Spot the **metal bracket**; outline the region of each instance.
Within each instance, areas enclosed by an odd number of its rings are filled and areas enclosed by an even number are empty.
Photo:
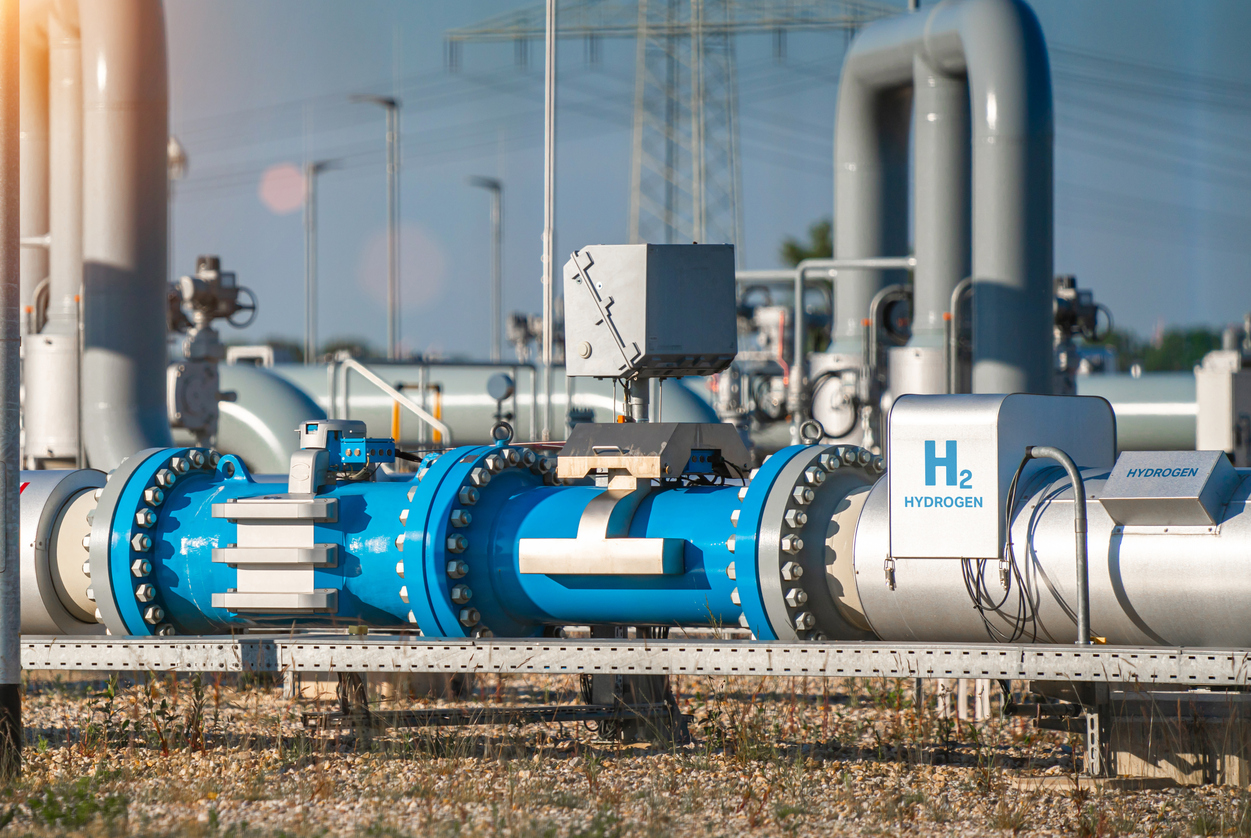
[[[896,590],[895,559],[889,556],[884,560],[884,570],[886,582],[889,590],[893,591]]]
[[[620,474],[611,478],[607,489],[590,501],[582,514],[576,538],[526,538],[519,541],[519,572],[524,574],[633,575],[677,575],[684,572],[684,540],[677,538],[629,538],[628,533],[632,519],[640,503],[653,488],[647,483],[641,484],[632,476]]]

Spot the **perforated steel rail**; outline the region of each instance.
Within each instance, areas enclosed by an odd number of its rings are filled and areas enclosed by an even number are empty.
[[[1251,679],[1251,649],[1210,649],[1048,645],[1012,646],[985,644],[799,643],[699,640],[580,640],[570,639],[459,641],[383,635],[356,637],[337,635],[246,635],[234,637],[129,638],[66,638],[23,636],[21,665],[26,669],[53,670],[261,671],[282,672],[480,672],[562,674],[664,674],[714,676],[762,676],[978,678],[1124,682],[1191,687],[1246,686]]]

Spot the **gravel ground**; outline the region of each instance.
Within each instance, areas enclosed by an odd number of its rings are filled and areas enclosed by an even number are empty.
[[[917,712],[902,684],[786,679],[680,679],[675,685],[681,710],[692,716],[693,745],[661,747],[602,740],[592,726],[573,724],[386,732],[367,738],[303,731],[300,713],[328,705],[283,699],[276,688],[207,677],[199,688],[185,678],[131,686],[32,681],[23,710],[27,740],[23,777],[0,799],[0,818],[9,834],[306,836],[311,835],[442,836],[795,835],[1206,835],[1251,833],[1246,793],[1217,787],[1155,791],[1015,791],[1014,777],[1073,774],[1067,735],[1032,731],[1017,720],[955,727],[935,719],[930,708]],[[489,676],[479,680],[470,702],[577,702],[572,680]]]

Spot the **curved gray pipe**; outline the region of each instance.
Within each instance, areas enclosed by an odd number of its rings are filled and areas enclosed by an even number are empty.
[[[165,29],[160,0],[80,0],[84,111],[83,170],[84,350],[82,376],[83,435],[91,466],[108,470],[139,449],[172,444],[165,403],[165,338],[168,108]]]
[[[972,272],[975,282],[973,391],[978,392],[1051,392],[1052,199],[1052,98],[1045,42],[1035,14],[1021,0],[945,0],[925,12],[875,22],[865,28],[850,49],[842,71],[836,133],[836,254],[839,258],[899,255],[899,241],[906,237],[907,213],[899,208],[898,159],[882,150],[897,148],[899,133],[890,103],[912,86],[915,59],[948,77],[967,76],[972,113]],[[848,326],[867,315],[867,303],[886,280],[880,272],[857,272],[840,278],[837,338],[845,336]]]

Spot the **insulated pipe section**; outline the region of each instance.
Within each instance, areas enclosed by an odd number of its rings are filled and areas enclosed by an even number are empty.
[[[840,81],[835,132],[835,231],[834,256],[841,260],[904,255],[908,245],[908,176],[907,157],[911,97],[905,85],[911,73],[885,73],[872,48],[878,23],[867,27],[854,42],[845,61]],[[835,286],[833,352],[860,356],[862,349],[862,320],[867,317],[872,298],[885,285],[903,280],[899,273],[875,269],[841,270]]]
[[[988,625],[1004,636],[1022,627],[1020,642],[1071,643],[1078,625],[1078,586],[1074,571],[1074,495],[1072,479],[1062,468],[1035,463],[1024,472],[1010,535],[1029,607],[1018,614],[1018,582],[1005,592],[996,560],[895,559],[894,590],[883,577],[883,566],[890,554],[887,480],[880,481],[872,488],[855,527],[855,595],[866,621],[884,642],[988,642]],[[1100,500],[1109,472],[1081,468],[1088,513],[1090,635],[1113,645],[1166,647],[1241,648],[1251,646],[1251,577],[1245,570],[1251,543],[1251,471],[1238,471],[1239,482],[1215,524],[1199,526],[1118,526]],[[985,624],[974,607],[969,588],[979,577],[986,592],[1005,604],[997,611],[987,611]]]
[[[90,511],[96,507],[96,493],[106,482],[105,475],[98,470],[23,470],[20,483],[21,629],[22,634],[79,635],[104,634],[105,627],[97,621],[90,576],[86,565],[88,556],[84,541],[91,531]]]
[[[87,569],[98,619],[115,635],[210,634],[250,627],[323,627],[362,624],[385,629],[420,629],[427,637],[536,636],[547,626],[596,624],[746,626],[760,639],[869,639],[873,636],[831,596],[826,577],[832,535],[850,533],[846,498],[866,491],[883,470],[882,460],[857,447],[793,446],[771,457],[747,486],[643,486],[641,495],[585,485],[558,485],[552,461],[504,442],[427,456],[411,482],[334,481],[316,486],[327,452],[301,449],[291,461],[300,487],[255,481],[237,458],[197,448],[149,449],[128,459],[112,474],[103,490],[69,506],[64,518],[79,525],[90,514]],[[32,495],[32,515],[53,515]],[[615,497],[626,503],[624,519],[614,509]],[[664,567],[652,562],[663,546]],[[37,589],[49,601],[45,581]]]
[[[962,75],[953,76],[937,71],[920,54],[913,57],[914,123],[914,236],[916,261],[910,346],[932,348],[942,353],[945,330],[945,317],[955,285],[970,274],[971,184],[970,156],[971,144],[968,82]],[[935,382],[933,392],[942,392],[944,382]]]
[[[975,283],[973,391],[986,393],[1051,392],[1053,124],[1049,68],[1041,29],[1030,8],[1019,0],[948,0],[920,13],[875,22],[866,27],[851,46],[841,76],[836,131],[836,256],[890,256],[906,247],[906,211],[900,197],[906,188],[900,149],[906,149],[907,114],[897,106],[912,85],[918,56],[933,72],[954,78],[967,75],[972,114],[972,273]],[[858,274],[842,288],[836,306],[838,324],[834,339],[846,342],[884,280],[877,272]],[[952,191],[942,215],[960,215],[960,191]],[[918,235],[918,247],[926,233],[924,221]],[[919,160],[930,152],[918,149]],[[924,299],[931,292],[917,289]]]
[[[111,469],[138,450],[172,443],[166,409],[166,313],[168,100],[164,15],[159,0],[80,0],[84,107],[83,168],[84,352],[82,374],[83,437],[89,461],[96,468]]]

